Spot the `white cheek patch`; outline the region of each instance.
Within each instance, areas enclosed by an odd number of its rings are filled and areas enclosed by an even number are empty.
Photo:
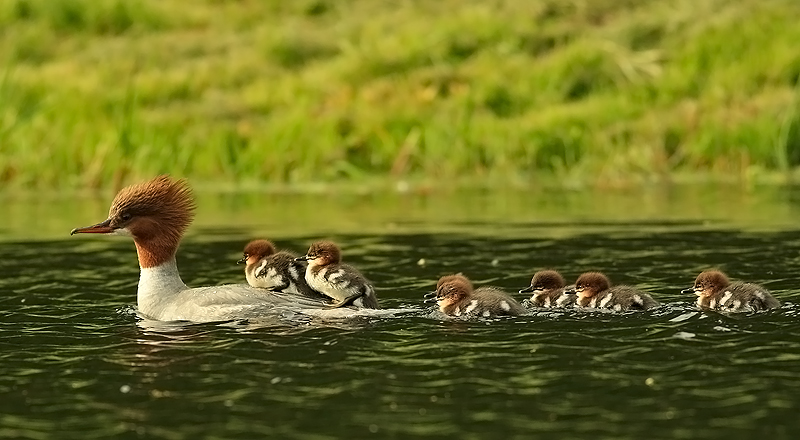
[[[125,228],[120,228],[114,230],[107,235],[113,235],[129,237],[133,237],[133,236],[129,229]]]
[[[501,309],[505,311],[509,311],[511,307],[510,306],[507,301],[501,301],[500,304]]]
[[[256,268],[254,272],[256,275],[257,276],[262,276],[263,274],[264,269],[266,268],[267,262],[266,260],[262,260],[258,266]]]

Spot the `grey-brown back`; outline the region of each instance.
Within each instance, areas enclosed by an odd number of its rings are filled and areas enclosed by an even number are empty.
[[[498,288],[490,286],[486,286],[477,289],[456,304],[461,309],[462,313],[483,316],[517,316],[525,313],[526,309],[518,302],[505,292]]]
[[[276,282],[277,286],[272,290],[285,291],[291,294],[292,287],[301,295],[313,298],[325,298],[325,296],[310,287],[305,279],[305,274],[307,263],[300,261],[295,261],[297,255],[286,251],[281,251],[262,259],[266,264],[259,263],[254,274],[256,279],[270,276],[270,268],[274,270],[274,276],[281,277]]]
[[[592,298],[579,304],[584,307],[612,309],[616,311],[639,310],[646,310],[657,306],[660,304],[648,294],[634,287],[625,285],[618,285],[610,288],[593,296]]]
[[[712,296],[703,300],[701,306],[719,310],[734,312],[744,312],[766,310],[780,307],[781,303],[764,287],[756,284],[739,282],[734,282],[726,288]]]

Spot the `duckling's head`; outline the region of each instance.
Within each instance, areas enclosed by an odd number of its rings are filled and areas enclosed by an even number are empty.
[[[275,254],[275,248],[272,242],[262,239],[250,241],[245,247],[243,253],[243,258],[236,263],[240,264],[244,263],[248,266],[255,264],[263,258]]]
[[[310,267],[319,266],[324,266],[332,264],[337,264],[341,262],[341,252],[339,247],[334,243],[330,241],[318,241],[311,245],[306,255],[298,259],[304,259],[308,261]]]
[[[578,296],[580,298],[590,298],[599,293],[610,288],[610,280],[603,273],[597,272],[585,272],[577,279],[574,291]]]
[[[535,273],[528,288],[522,289],[518,292],[523,293],[532,292],[534,296],[543,292],[558,289],[565,287],[566,283],[563,277],[560,273],[554,270],[544,270]]]
[[[699,296],[710,296],[729,286],[730,282],[727,276],[722,272],[718,270],[709,270],[701,273],[696,277],[693,287],[682,290],[682,293],[693,293]]]
[[[473,286],[469,279],[463,275],[459,274],[442,276],[437,283],[436,294],[436,300],[439,306],[443,308],[459,301],[473,292]]]

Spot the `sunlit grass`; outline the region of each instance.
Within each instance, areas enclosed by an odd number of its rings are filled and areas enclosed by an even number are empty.
[[[800,163],[800,122],[798,88],[800,73],[800,4],[789,0],[629,1],[408,1],[390,2],[314,0],[289,2],[196,0],[188,4],[177,0],[10,0],[0,3],[0,180],[5,186],[72,187],[110,187],[161,172],[191,176],[197,180],[277,183],[372,181],[377,176],[435,184],[492,181],[611,185],[661,180],[682,174],[709,173],[722,179],[746,179],[766,173],[794,174]]]

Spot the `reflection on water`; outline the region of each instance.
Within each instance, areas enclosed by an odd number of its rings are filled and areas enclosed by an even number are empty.
[[[603,197],[569,194],[559,203],[513,196],[502,202],[487,194],[445,202],[399,197],[374,203],[360,230],[350,208],[365,212],[364,196],[351,196],[338,203],[328,200],[317,207],[306,198],[271,216],[251,196],[201,199],[200,221],[179,252],[179,265],[188,285],[242,282],[242,267],[235,264],[244,243],[255,234],[273,238],[280,247],[302,251],[320,230],[343,245],[347,259],[373,280],[383,307],[401,310],[398,316],[335,320],[299,315],[270,317],[261,321],[218,324],[162,323],[138,319],[133,308],[138,271],[131,242],[104,237],[41,240],[19,218],[6,227],[0,251],[0,360],[3,366],[0,384],[0,437],[21,438],[197,437],[226,438],[308,438],[444,436],[477,437],[751,438],[756,435],[795,439],[800,427],[794,420],[800,396],[800,308],[797,304],[800,233],[793,228],[796,208],[791,194],[776,193],[708,204],[702,194],[683,202]],[[511,292],[528,285],[532,272],[545,267],[558,268],[571,281],[583,270],[603,270],[614,282],[638,285],[666,305],[649,312],[619,314],[565,310],[537,311],[519,318],[469,321],[446,319],[421,301],[441,274],[463,271],[477,284],[495,284]],[[786,304],[780,309],[764,313],[731,316],[695,310],[692,297],[678,293],[707,267],[721,267],[733,277],[762,283]],[[65,236],[73,226],[102,217],[105,207],[74,211],[52,221]]]

